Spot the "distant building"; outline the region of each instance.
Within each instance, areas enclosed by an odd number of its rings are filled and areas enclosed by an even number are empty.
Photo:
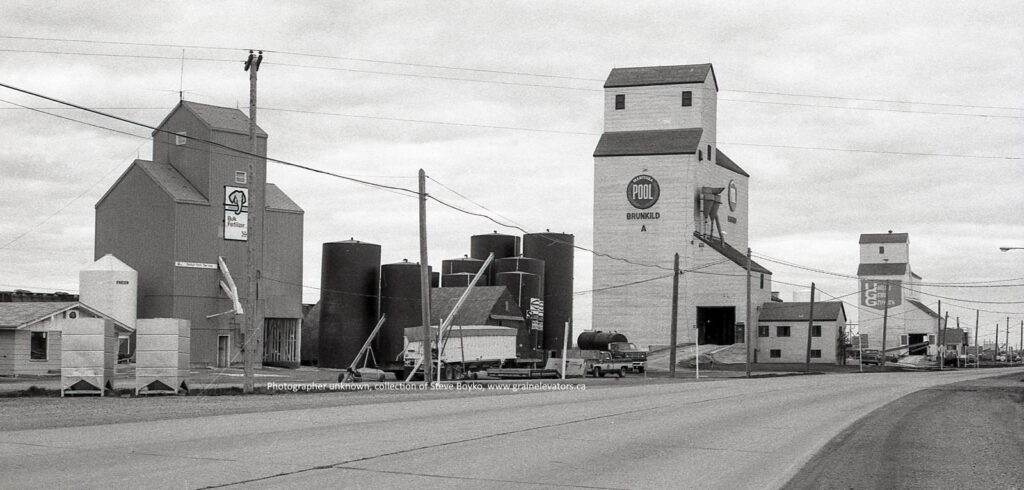
[[[763,304],[759,315],[756,342],[756,363],[802,363],[806,361],[807,355],[808,325],[812,327],[811,336],[810,359],[812,363],[840,364],[843,359],[844,330],[847,320],[843,303],[838,301],[814,302],[814,321],[810,322],[810,302],[788,303],[772,302]]]
[[[0,303],[11,302],[75,302],[79,300],[79,295],[63,292],[56,292],[52,293],[42,292],[36,292],[21,289],[12,291],[0,291]]]
[[[680,279],[677,341],[722,344],[743,343],[746,320],[746,253],[748,245],[749,174],[717,147],[717,81],[711,64],[612,69],[605,83],[604,132],[594,152],[594,195],[593,330],[618,331],[640,346],[665,345],[670,343],[673,256],[679,253],[681,270],[688,271]],[[771,301],[772,272],[754,261],[752,286],[753,306]]]
[[[212,141],[230,147],[249,151],[249,119],[237,109],[181,101],[153,133],[153,161],[136,160],[96,204],[95,258],[112,254],[138,272],[138,318],[181,318],[191,321],[191,359],[193,364],[225,366],[242,362],[242,317],[222,313],[232,310],[232,304],[219,284],[226,273],[218,267],[218,258],[223,258],[243,300],[247,294],[246,272],[249,157],[199,140]],[[257,335],[256,357],[269,364],[298,365],[301,315],[303,210],[275,185],[266,184],[262,276],[260,284],[260,307],[265,320]],[[257,155],[266,156],[267,133],[257,129]]]
[[[885,346],[890,355],[935,355],[937,351],[937,337],[940,327],[939,314],[920,301],[920,276],[912,271],[909,253],[909,235],[905,233],[862,234],[859,241],[860,249],[860,264],[858,268],[858,275],[860,282],[860,307],[859,326],[860,332],[868,334],[871,349],[882,349],[883,322],[885,327]],[[912,346],[893,351],[889,350],[901,346]],[[889,309],[886,315],[886,303]]]
[[[131,327],[103,313],[76,301],[58,302],[36,302],[0,302],[0,375],[8,376],[27,375],[41,375],[58,373],[61,367],[61,354],[62,350],[61,337],[63,325],[67,322],[82,318],[102,318],[112,320],[115,326],[115,331],[125,335],[134,331]]]

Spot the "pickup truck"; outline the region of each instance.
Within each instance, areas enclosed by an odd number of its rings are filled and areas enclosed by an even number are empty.
[[[601,351],[598,359],[586,359],[585,372],[596,377],[603,377],[609,373],[616,373],[621,379],[632,368],[632,361],[627,359],[614,359],[609,351]]]

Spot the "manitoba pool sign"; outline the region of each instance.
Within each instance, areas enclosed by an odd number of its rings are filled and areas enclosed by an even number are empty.
[[[627,199],[632,206],[637,209],[647,209],[654,205],[658,200],[660,196],[660,187],[657,181],[651,175],[639,175],[631,179],[627,186],[626,193]]]

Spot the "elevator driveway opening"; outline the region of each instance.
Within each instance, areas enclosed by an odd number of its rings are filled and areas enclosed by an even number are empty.
[[[735,343],[735,307],[697,307],[697,320],[699,340],[700,344],[709,344],[726,345]]]
[[[909,334],[909,344],[914,345],[924,343],[928,334]],[[909,355],[927,355],[927,345],[921,345],[909,349]]]

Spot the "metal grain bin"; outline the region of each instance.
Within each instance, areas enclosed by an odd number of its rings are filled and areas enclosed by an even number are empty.
[[[379,245],[351,240],[323,244],[318,360],[319,367],[344,368],[349,366],[378,320],[378,295],[381,249]]]
[[[380,286],[380,313],[386,317],[385,322],[373,343],[376,360],[382,369],[402,371],[401,357],[404,345],[404,329],[422,325],[422,308],[420,264],[404,261],[399,263],[386,264],[381,267]]]
[[[470,258],[481,260],[486,260],[489,254],[493,252],[495,260],[507,257],[514,257],[519,255],[520,243],[520,238],[512,235],[500,234],[495,231],[491,234],[475,235],[471,237],[471,249]],[[489,280],[488,285],[497,285],[496,278],[493,272],[493,263],[486,274]]]
[[[446,274],[442,276],[442,287],[467,287],[475,275],[475,273],[461,272],[462,273]],[[482,278],[477,285],[483,286],[487,285]]]
[[[496,274],[497,285],[507,287],[526,318],[526,323],[528,332],[526,344],[530,353],[520,353],[521,358],[525,355],[533,357],[542,355],[541,351],[543,316],[543,288],[540,276],[526,272],[504,272]]]
[[[556,233],[537,233],[523,235],[523,256],[544,260],[544,315],[545,319],[543,341],[545,352],[562,349],[565,324],[569,322],[568,347],[572,348],[574,267],[574,236],[570,234]]]

